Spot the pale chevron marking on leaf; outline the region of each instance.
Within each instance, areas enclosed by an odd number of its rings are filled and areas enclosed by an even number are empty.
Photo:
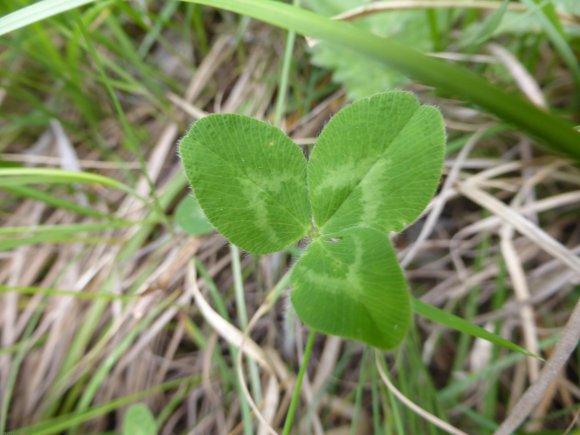
[[[408,93],[393,92],[365,99],[348,106],[335,115],[326,126],[315,145],[309,164],[309,185],[313,207],[317,224],[321,226],[328,220],[330,216],[345,199],[350,191],[363,176],[383,150],[380,143],[385,141],[389,142],[399,129],[399,125],[407,120],[418,105],[416,99]],[[324,183],[328,174],[335,167],[345,161],[353,167],[357,167],[356,178],[349,187],[338,192],[333,196],[316,196],[316,183]],[[374,110],[375,117],[371,119],[368,112]],[[385,119],[393,126],[384,126]],[[383,118],[377,119],[377,112]]]
[[[278,129],[252,118],[230,114],[226,115],[211,115],[197,122],[180,144],[180,153],[190,182],[197,198],[208,219],[225,237],[245,250],[257,253],[266,253],[281,250],[305,236],[311,225],[311,214],[306,185],[306,160],[300,148]]]
[[[355,222],[351,225],[362,224],[373,220],[364,213],[367,208],[375,213],[371,216],[376,218],[378,207],[376,195],[375,196],[376,189],[380,189],[380,174],[379,170],[388,168],[385,163],[392,161],[387,156],[392,150],[392,146],[411,124],[413,119],[419,111],[419,107],[406,122],[404,125],[390,142],[383,145],[384,151],[371,163],[370,167],[366,167],[366,174],[359,178],[354,186],[340,205],[327,220],[323,227],[329,226],[332,221],[333,217],[340,213],[343,208],[353,208],[349,201],[352,194],[360,190],[363,196],[361,199],[363,213],[360,221]],[[377,181],[374,180],[373,174],[377,174]],[[370,181],[365,182],[369,177]],[[367,186],[367,189],[362,188]],[[365,196],[365,191],[366,189],[366,199]]]
[[[357,226],[368,226],[384,231],[393,230],[398,231],[416,219],[434,192],[440,176],[444,151],[444,130],[442,120],[436,109],[429,106],[420,106],[415,97],[406,93],[393,93],[396,95],[380,95],[353,104],[337,114],[327,125],[314,148],[309,166],[309,192],[317,224],[322,234],[327,234]],[[346,179],[340,184],[335,181],[343,170]],[[389,131],[390,123],[395,126]]]
[[[370,158],[371,159],[363,159],[356,161],[352,160],[338,166],[332,168],[328,168],[324,181],[313,187],[316,194],[320,195],[322,190],[339,190],[345,187],[349,187],[353,184],[356,184],[358,181],[364,174],[369,165],[371,165],[374,159]]]
[[[270,195],[273,202],[278,203],[278,205],[288,211],[290,215],[294,218],[297,223],[302,223],[301,219],[296,215],[297,209],[290,208],[283,202],[281,202],[279,197],[270,194],[269,189],[265,189],[261,186],[274,186],[281,185],[284,180],[297,180],[296,184],[302,188],[305,180],[300,180],[300,176],[292,174],[286,176],[279,174],[269,174],[267,177],[255,172],[248,171],[249,167],[236,165],[236,163],[224,158],[222,154],[213,149],[208,147],[207,150],[211,152],[219,159],[229,166],[233,172],[238,172],[242,167],[241,172],[246,178],[238,177],[238,181],[248,181],[252,183],[245,183],[246,188]],[[245,157],[240,157],[239,161],[245,163]],[[263,199],[256,195],[259,201],[263,203]]]

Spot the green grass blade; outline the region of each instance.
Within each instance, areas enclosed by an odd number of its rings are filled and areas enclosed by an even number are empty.
[[[358,52],[396,69],[413,78],[430,85],[438,87],[480,106],[538,139],[553,152],[566,154],[580,160],[580,135],[574,131],[571,124],[564,120],[540,110],[517,95],[509,93],[464,68],[429,57],[399,43],[376,36],[368,32],[356,28],[348,23],[334,21],[311,12],[279,2],[268,0],[183,0],[190,2],[211,6],[239,13],[298,33],[327,41]],[[88,0],[44,0],[0,19],[0,35],[4,34],[56,14],[90,3]]]
[[[0,284],[0,294],[14,292],[18,293],[22,295],[28,294],[32,295],[61,296],[68,296],[80,299],[97,299],[109,301],[120,300],[128,301],[136,298],[139,296],[127,295],[120,295],[108,293],[98,293],[81,291],[67,290],[62,289],[46,288],[26,286],[9,286]]]
[[[198,384],[201,380],[200,375],[195,375],[174,380],[164,383],[143,391],[116,399],[102,405],[98,405],[80,413],[74,413],[63,415],[53,419],[47,420],[13,432],[15,434],[32,434],[39,435],[59,433],[65,430],[116,410],[131,403],[138,401],[155,394],[180,387],[186,385],[188,386]]]
[[[0,19],[0,35],[2,35],[45,19],[59,14],[66,11],[94,2],[96,0],[44,0],[27,6],[1,18]]]
[[[98,211],[89,207],[82,206],[75,203],[53,195],[38,189],[24,186],[3,186],[2,189],[15,195],[20,197],[24,197],[39,201],[56,208],[67,210],[77,213],[80,215],[111,220],[118,220],[114,215],[101,212]]]
[[[90,184],[98,184],[104,186],[118,189],[130,194],[141,198],[146,201],[143,197],[141,197],[130,187],[114,179],[100,175],[79,171],[70,171],[58,169],[42,168],[0,168],[0,188],[7,186],[16,186],[34,184],[67,184],[71,183]]]
[[[413,298],[412,303],[415,313],[430,320],[461,332],[467,334],[486,340],[494,344],[525,355],[540,359],[540,357],[525,349],[497,335],[452,314],[446,312],[438,308],[423,302],[417,298]]]
[[[368,56],[400,71],[417,80],[445,90],[484,108],[535,137],[554,152],[567,154],[580,160],[580,135],[575,132],[570,123],[536,108],[519,96],[507,92],[466,69],[429,57],[399,43],[376,36],[355,27],[348,23],[334,21],[308,11],[278,2],[267,0],[184,0],[233,11],[308,36],[325,40]]]
[[[573,50],[566,40],[566,36],[552,2],[544,2],[543,7],[539,0],[521,0],[530,10],[535,11],[535,15],[538,21],[545,31],[548,37],[570,70],[576,86],[580,91],[580,64]]]
[[[101,223],[86,223],[74,224],[52,225],[13,227],[4,227],[0,228],[0,236],[10,236],[36,234],[44,234],[68,236],[74,236],[81,232],[91,232],[102,231],[110,229],[116,229],[136,225],[140,225],[144,222],[135,221],[135,222],[119,220],[120,221],[116,221]]]

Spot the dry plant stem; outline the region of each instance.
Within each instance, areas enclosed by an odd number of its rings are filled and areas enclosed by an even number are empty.
[[[522,264],[513,243],[513,235],[514,231],[512,226],[505,224],[500,232],[501,242],[501,249],[513,286],[517,301],[521,304],[520,313],[525,345],[527,349],[537,355],[539,355],[539,349],[537,337],[537,331],[534,319],[534,311],[532,307],[529,303],[530,297],[529,289]],[[537,379],[539,371],[539,361],[534,358],[527,358],[530,381],[533,382]]]
[[[553,354],[541,371],[539,377],[536,382],[529,387],[511,411],[509,415],[494,434],[496,435],[508,435],[514,432],[534,409],[541,400],[545,392],[550,385],[558,376],[561,370],[576,347],[580,338],[580,303],[577,304],[565,327],[562,332],[560,339],[557,343]]]
[[[187,273],[190,289],[194,297],[197,306],[203,316],[211,327],[215,329],[221,337],[234,346],[239,349],[243,339],[243,334],[231,324],[224,319],[210,306],[201,293],[197,284],[195,277],[195,266],[191,262],[188,266]],[[248,339],[243,351],[246,355],[254,360],[261,366],[273,373],[275,372],[270,365],[267,357],[263,350],[253,341]]]
[[[342,340],[340,337],[332,336],[327,336],[325,340],[325,345],[319,360],[317,370],[312,383],[312,389],[316,391],[320,390],[331,374],[340,356],[340,351]]]
[[[236,372],[239,379],[244,394],[253,411],[261,424],[260,433],[276,433],[271,424],[275,417],[275,412],[268,412],[273,409],[272,402],[279,403],[278,385],[276,376],[272,375],[269,387],[269,396],[270,400],[266,399],[264,405],[264,412],[262,413],[253,399],[247,387],[244,373],[242,369],[242,353],[245,341],[249,336],[255,325],[263,316],[269,312],[276,301],[281,296],[281,291],[287,286],[290,275],[288,272],[280,279],[278,283],[267,296],[264,302],[258,309],[250,320],[247,327],[244,331],[242,340],[236,360]],[[290,377],[284,367],[275,365],[277,376],[281,379],[283,383],[287,383]],[[316,433],[322,433],[322,426],[317,415],[315,414],[313,423],[315,427]],[[270,388],[273,382],[276,388],[274,399],[274,392]],[[311,396],[306,398],[311,401]]]
[[[289,378],[288,374],[283,367],[275,365],[273,374],[270,382],[264,414],[262,414],[252,397],[247,387],[244,373],[242,367],[242,354],[247,340],[249,340],[249,336],[256,323],[269,311],[280,296],[282,291],[288,283],[290,275],[288,273],[282,277],[278,283],[267,296],[265,300],[252,317],[244,331],[236,360],[236,370],[242,390],[250,406],[261,424],[260,429],[260,433],[265,433],[276,434],[276,432],[270,423],[276,415],[268,410],[272,408],[272,402],[279,403],[278,388],[275,373],[284,382]],[[276,384],[276,396],[273,400],[274,393],[270,387],[272,383]]]
[[[500,62],[504,64],[516,81],[517,84],[522,91],[528,98],[532,102],[537,106],[547,110],[548,105],[545,98],[537,82],[516,57],[503,47],[497,44],[489,44],[487,47],[492,54],[497,57]]]
[[[580,410],[576,412],[573,419],[569,425],[563,433],[566,435],[570,433],[575,426],[576,428],[576,425],[579,419],[580,415]]]
[[[518,213],[490,195],[477,187],[470,181],[465,183],[458,183],[456,186],[457,190],[476,203],[486,208],[508,223],[515,227],[517,231],[521,233],[547,252],[559,259],[573,270],[580,276],[580,259],[564,246],[544,231]]]
[[[424,241],[428,238],[434,229],[441,213],[446,203],[448,198],[446,194],[452,187],[458,177],[460,171],[463,163],[467,158],[472,149],[484,133],[486,129],[481,129],[471,137],[467,144],[462,149],[454,163],[454,165],[451,169],[439,194],[434,200],[434,204],[416,241],[409,250],[401,262],[401,266],[404,268],[408,266],[422,246]]]
[[[440,419],[434,415],[426,411],[410,400],[405,396],[393,385],[385,371],[384,371],[381,363],[380,352],[375,350],[375,363],[382,381],[385,385],[393,394],[397,399],[414,412],[426,420],[448,433],[455,435],[467,435],[466,433],[458,429],[446,422]]]
[[[519,310],[522,321],[522,326],[526,348],[535,354],[539,356],[539,348],[533,307],[530,303],[531,297],[528,282],[526,278],[523,266],[523,260],[516,250],[513,241],[514,227],[505,223],[500,230],[500,246],[512,283],[516,298],[520,306]],[[518,69],[524,69],[513,56],[500,47],[495,47],[495,52],[500,56],[505,56],[505,62],[513,65],[509,67],[514,77],[528,96],[536,105],[540,105],[543,100],[543,95],[533,79],[526,77],[527,72],[517,73]],[[533,186],[552,170],[548,164],[547,171],[538,171],[535,177],[530,174],[531,168],[522,167],[522,174],[523,186],[511,202],[511,207],[519,210],[522,202],[527,199],[533,198]],[[539,373],[539,361],[532,358],[527,359],[530,382],[534,382],[537,378]],[[521,150],[530,154],[528,142],[524,140],[520,145]],[[523,84],[528,81],[531,83],[530,91],[525,91]]]
[[[523,206],[520,211],[525,216],[530,215],[560,207],[580,202],[580,191],[572,191],[541,199],[531,204]],[[471,235],[484,231],[492,230],[501,224],[501,219],[497,216],[494,215],[483,219],[461,229],[459,233],[460,238],[466,238]]]
[[[430,0],[396,0],[392,1],[375,2],[369,5],[362,6],[345,12],[334,17],[336,19],[350,21],[378,13],[398,10],[419,9],[463,8],[478,9],[494,11],[498,9],[503,3],[496,1],[474,0],[470,1],[456,0],[440,0],[436,1]],[[528,12],[529,8],[523,4],[515,3],[508,3],[507,9],[516,12]],[[564,13],[558,13],[559,16],[562,21],[570,23],[575,23],[579,21],[575,16]]]
[[[271,422],[274,420],[279,403],[280,399],[279,386],[275,377],[276,376],[270,376],[267,386],[264,398],[264,403],[263,410],[264,408],[263,416],[266,422]],[[265,435],[268,431],[261,426],[258,432],[258,435]]]
[[[242,331],[246,330],[248,326],[248,318],[244,293],[243,281],[240,260],[240,256],[239,249],[231,243],[230,250],[232,262],[232,269],[234,280],[234,284],[236,307],[239,319],[240,327]],[[256,398],[256,400],[261,401],[261,388],[257,366],[251,359],[249,362],[249,367],[253,393]]]
[[[242,365],[242,353],[247,339],[249,339],[249,335],[254,326],[260,318],[268,312],[269,308],[263,303],[256,312],[245,329],[242,338],[236,360],[236,372],[244,395],[256,417],[257,417],[261,424],[260,428],[260,432],[265,432],[270,434],[277,435],[277,433],[271,425],[267,418],[262,413],[255,402],[247,386],[245,376]],[[275,382],[275,377],[273,375],[274,380]]]

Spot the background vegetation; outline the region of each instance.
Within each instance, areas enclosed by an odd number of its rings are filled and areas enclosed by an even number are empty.
[[[214,233],[193,237],[175,212],[189,191],[177,155],[177,142],[191,123],[208,113],[235,112],[277,123],[306,150],[329,117],[352,99],[394,87],[413,91],[423,102],[438,105],[445,117],[448,139],[444,182],[424,217],[394,239],[414,296],[498,333],[550,361],[580,294],[580,170],[571,156],[580,156],[578,136],[570,126],[580,124],[580,3],[574,0],[386,2],[370,15],[351,13],[352,27],[301,14],[279,2],[226,2],[270,22],[316,36],[309,40],[248,17],[194,3],[104,0],[96,2],[59,2],[84,6],[59,15],[25,13],[33,24],[0,36],[0,432],[48,433],[157,433],[268,433],[251,408],[250,398],[257,403],[262,418],[278,431],[284,425],[307,334],[288,307],[286,274],[300,248],[262,257],[244,254]],[[396,398],[398,390],[421,408],[467,433],[492,433],[506,418],[545,364],[419,319],[401,347],[377,367],[374,352],[358,343],[317,335],[294,423],[294,433],[440,433],[439,429]],[[571,432],[578,424],[580,355],[576,349],[520,430],[524,432]],[[357,0],[303,0],[302,6],[326,17],[359,7]],[[370,31],[429,54],[429,61],[396,44],[365,36]],[[30,4],[26,0],[0,2],[3,17]],[[238,366],[241,345],[249,359]],[[0,22],[0,34],[9,31],[7,18]],[[380,378],[389,371],[392,385]]]

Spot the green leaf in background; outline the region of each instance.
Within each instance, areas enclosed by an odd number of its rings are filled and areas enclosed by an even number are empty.
[[[557,9],[561,9],[571,14],[578,15],[580,15],[580,3],[576,0],[554,0],[554,3]]]
[[[389,239],[382,233],[368,228],[357,228],[338,233],[333,237],[321,237],[313,242],[295,265],[291,278],[292,288],[291,299],[294,307],[301,320],[313,329],[327,333],[361,341],[380,348],[394,348],[401,342],[407,331],[411,317],[411,310],[408,288]]]
[[[316,223],[321,234],[328,234],[348,228],[361,226],[373,228],[384,232],[401,230],[416,219],[427,205],[435,190],[441,176],[444,155],[445,133],[442,117],[436,108],[429,106],[421,106],[413,94],[402,92],[389,92],[360,100],[338,112],[325,127],[318,139],[310,157],[308,169],[310,198]]]
[[[351,50],[346,50],[341,46],[331,44],[320,40],[311,50],[313,63],[319,66],[333,71],[333,81],[342,84],[345,88],[349,97],[354,100],[372,95],[379,92],[399,87],[408,82],[408,78],[395,69],[387,68],[382,64],[366,56]],[[433,49],[428,18],[424,11],[393,11],[356,20],[353,25],[383,37],[393,38],[420,51],[429,51]],[[308,8],[322,15],[333,16],[371,2],[370,1],[346,0],[331,1],[325,0],[308,0],[307,4]]]
[[[192,195],[189,195],[180,202],[175,211],[175,218],[176,224],[188,234],[193,236],[206,234],[212,231],[213,227],[208,221],[196,198]]]
[[[154,417],[148,407],[142,403],[135,403],[127,411],[125,415],[123,427],[123,435],[157,435],[157,425]]]
[[[306,186],[306,160],[302,151],[280,130],[266,123],[245,116],[230,114],[208,116],[195,123],[180,144],[180,153],[188,179],[201,206],[211,224],[234,244],[250,252],[261,254],[282,250],[304,237],[311,227],[311,215]]]

